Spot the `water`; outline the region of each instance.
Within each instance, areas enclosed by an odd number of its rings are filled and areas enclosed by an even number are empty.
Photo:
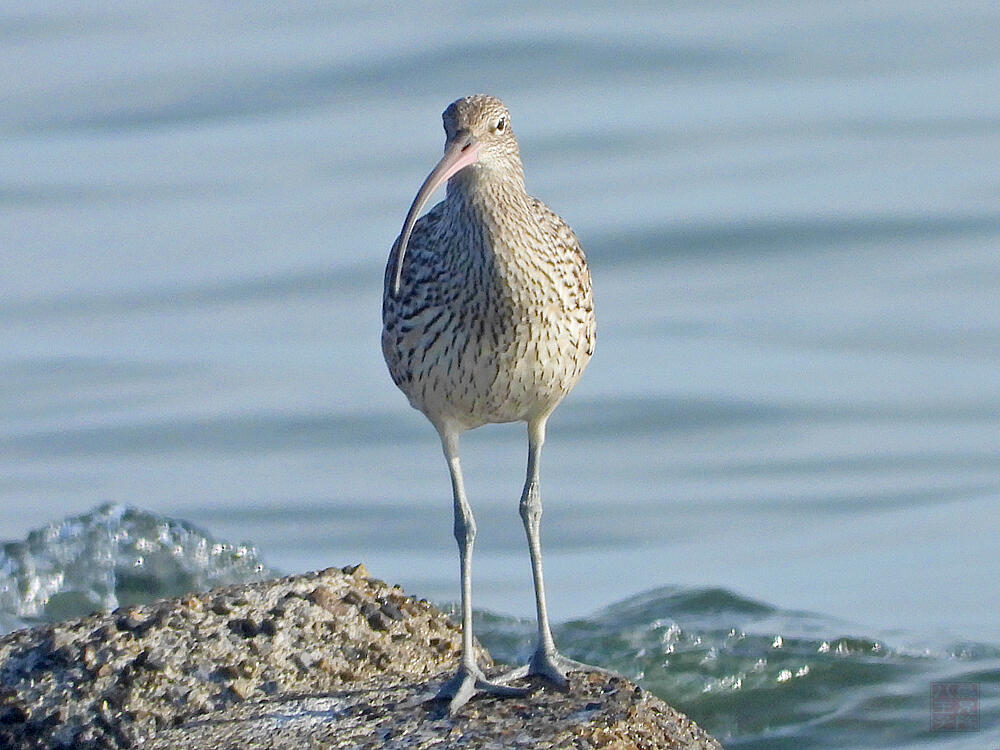
[[[0,632],[85,615],[96,610],[145,603],[156,599],[233,584],[265,580],[277,575],[262,564],[252,546],[217,541],[188,523],[150,514],[134,508],[107,504],[85,515],[62,520],[31,532],[23,542],[7,542],[0,551]]]
[[[943,746],[976,749],[1000,735],[1000,647],[971,641],[936,642],[899,632],[872,635],[845,621],[824,615],[780,609],[721,588],[665,586],[640,594],[558,627],[555,634],[567,654],[616,669],[682,708],[732,748],[838,748]],[[190,524],[124,506],[110,505],[35,530],[22,542],[7,543],[0,552],[0,630],[11,629],[194,590],[272,576],[251,546],[217,540]],[[526,661],[535,643],[533,620],[480,610],[474,629],[496,658],[511,664]],[[954,717],[941,707],[931,716],[931,684],[976,685],[979,701],[977,732],[947,733],[930,730],[934,715],[943,721]]]
[[[989,2],[708,3],[516,6],[479,3],[384,9],[363,4],[270,3],[238,8],[200,3],[91,5],[39,2],[0,5],[0,538],[14,540],[112,501],[210,530],[217,539],[252,541],[267,566],[290,572],[363,561],[375,574],[439,602],[455,598],[457,574],[446,471],[433,431],[388,381],[377,345],[382,264],[410,200],[444,143],[437,114],[455,97],[477,91],[496,93],[511,107],[530,189],[566,217],[581,237],[593,269],[599,324],[597,353],[582,382],[553,417],[543,462],[544,537],[551,608],[556,619],[601,625],[601,609],[637,595],[650,629],[664,595],[681,628],[713,643],[745,621],[727,610],[752,601],[793,622],[775,632],[805,651],[847,637],[884,644],[872,667],[842,678],[805,659],[809,673],[759,690],[732,689],[723,704],[635,673],[736,745],[819,747],[858,724],[857,747],[899,747],[949,738],[923,736],[930,681],[964,675],[983,684],[984,729],[953,741],[994,746],[985,710],[995,708],[1000,515],[1000,218],[995,164],[1000,163],[1000,8]],[[532,611],[529,574],[517,510],[525,450],[522,428],[507,425],[469,434],[462,445],[469,490],[480,528],[474,569],[476,604],[518,622]],[[717,592],[722,614],[708,624],[690,625],[664,586]],[[759,710],[761,701],[781,719],[770,728],[730,718]],[[711,679],[747,673],[763,654],[756,648]],[[802,634],[796,611],[830,624]],[[800,699],[824,721],[796,719]],[[957,657],[962,643],[978,644],[970,662]]]

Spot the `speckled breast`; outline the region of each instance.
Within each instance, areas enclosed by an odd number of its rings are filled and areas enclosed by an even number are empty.
[[[412,405],[433,420],[449,418],[471,428],[487,423],[523,420],[550,412],[578,381],[591,355],[593,330],[593,314],[553,315],[550,311],[524,307],[509,300],[485,300],[481,294],[471,294],[420,306],[412,315],[387,323],[382,338],[383,351],[394,381],[406,395]]]

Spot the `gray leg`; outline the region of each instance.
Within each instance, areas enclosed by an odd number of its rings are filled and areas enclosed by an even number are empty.
[[[540,456],[545,437],[546,420],[528,424],[529,446],[526,482],[523,490],[519,508],[527,537],[535,590],[538,633],[538,652],[555,653],[555,647],[549,624],[544,586],[540,537],[540,523],[542,512],[542,506],[539,487],[539,472]]]
[[[471,558],[476,531],[476,524],[465,493],[458,452],[459,431],[443,428],[440,432],[445,455],[451,475],[454,499],[454,532],[459,548],[461,572],[462,640],[461,660],[457,674],[443,686],[438,694],[439,698],[450,699],[449,709],[452,715],[478,691],[507,696],[523,695],[527,691],[489,681],[476,663],[473,641],[471,590]]]
[[[560,686],[568,685],[567,673],[574,671],[602,672],[613,676],[613,672],[581,663],[567,658],[558,653],[550,629],[544,586],[540,537],[540,523],[542,512],[542,505],[539,488],[539,463],[542,446],[544,442],[547,417],[528,423],[529,450],[528,455],[527,476],[520,503],[520,513],[526,532],[531,562],[536,600],[538,639],[536,650],[528,664],[505,674],[501,679],[505,681],[536,674],[543,676]]]

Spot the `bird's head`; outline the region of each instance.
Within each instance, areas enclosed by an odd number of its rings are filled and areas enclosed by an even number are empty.
[[[512,129],[510,114],[505,105],[496,97],[485,95],[476,95],[460,99],[450,104],[442,116],[446,137],[445,152],[457,147],[461,153],[475,149],[475,160],[469,165],[492,171],[511,171],[513,163],[520,164],[519,149]],[[455,173],[462,170],[461,166]]]

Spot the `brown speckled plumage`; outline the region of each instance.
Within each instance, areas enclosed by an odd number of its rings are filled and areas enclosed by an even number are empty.
[[[446,153],[421,187],[389,257],[384,281],[382,349],[394,382],[438,430],[451,473],[462,576],[463,650],[459,671],[440,691],[455,712],[477,691],[514,696],[524,692],[503,683],[530,674],[538,674],[565,686],[567,671],[592,668],[567,659],[556,652],[548,622],[541,566],[539,460],[548,416],[578,381],[594,350],[596,330],[590,275],[581,245],[570,227],[543,203],[525,192],[523,169],[506,107],[497,98],[479,95],[458,100],[445,110]],[[458,452],[459,435],[487,423],[526,421],[529,439],[528,470],[519,508],[527,535],[535,586],[539,642],[530,664],[497,681],[489,681],[475,662],[471,618],[471,552],[477,528],[465,493]],[[415,218],[432,193],[447,178],[447,197],[419,220]]]
[[[398,248],[394,246],[386,271],[382,347],[392,378],[414,406],[434,422],[453,420],[467,429],[490,423],[524,420],[550,412],[578,381],[594,349],[595,325],[590,275],[582,249],[572,229],[542,202],[526,194],[519,152],[503,104],[493,97],[469,97],[453,104],[445,113],[446,132],[463,128],[495,138],[495,146],[481,149],[479,162],[461,171],[449,180],[446,198],[415,224],[404,262],[399,295],[392,295],[391,284]],[[488,128],[503,116],[507,122],[504,134],[496,136]],[[490,153],[494,163],[485,164],[484,152]]]

